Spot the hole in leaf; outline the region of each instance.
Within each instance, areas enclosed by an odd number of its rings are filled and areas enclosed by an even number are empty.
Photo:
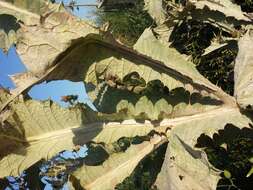
[[[8,75],[13,75],[17,73],[22,73],[28,70],[26,68],[24,65],[21,61],[18,55],[14,46],[11,46],[6,55],[2,49],[0,49],[0,88],[1,86],[7,89],[14,89],[15,87],[15,86],[12,81]]]
[[[7,34],[12,30],[14,30],[16,32],[20,27],[20,26],[17,21],[17,18],[11,15],[3,14],[1,14],[0,17],[0,25],[2,30],[3,28],[3,31]]]
[[[96,110],[96,109],[93,105],[86,92],[85,87],[83,82],[73,82],[66,80],[60,80],[56,81],[52,81],[47,83],[46,82],[33,86],[28,93],[28,94],[32,99],[39,100],[43,101],[44,100],[50,99],[62,106],[64,107],[73,106],[77,104],[78,103],[82,103],[86,104],[94,110]]]

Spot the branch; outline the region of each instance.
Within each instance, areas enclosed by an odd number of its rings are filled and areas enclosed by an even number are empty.
[[[81,7],[84,6],[82,7],[87,6],[93,6],[98,7],[98,4],[76,4],[72,5],[64,5],[67,7]]]

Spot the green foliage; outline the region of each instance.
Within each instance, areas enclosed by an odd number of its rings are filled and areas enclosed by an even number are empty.
[[[241,6],[242,11],[249,12],[253,12],[253,1],[251,0],[234,0],[234,2]]]
[[[162,164],[164,160],[165,153],[167,148],[167,143],[166,143],[162,145],[157,149],[150,154],[142,161],[139,164],[135,169],[133,173],[122,182],[115,187],[115,190],[158,190],[156,186],[152,184],[154,183],[157,176],[161,169]]]
[[[173,31],[172,36],[171,34],[170,41],[172,42],[172,46],[176,48],[179,52],[184,54],[191,55],[194,59],[199,57],[203,54],[205,49],[212,44],[211,43],[211,42],[214,37],[220,33],[220,30],[217,28],[208,23],[202,23],[198,21],[194,20],[187,20],[187,19],[177,25]]]
[[[222,38],[222,36],[229,37],[231,35],[208,23],[205,23],[194,20],[185,20],[176,26],[170,38],[173,47],[175,47],[179,52],[187,55],[191,55],[193,59],[193,63],[196,65],[199,72],[212,82],[220,87],[229,94],[233,95],[234,88],[233,69],[233,62],[237,55],[238,50],[237,45],[233,42],[227,46],[211,53],[211,54],[207,56],[203,56],[205,49],[211,45],[212,40]]]
[[[195,62],[197,70],[212,82],[223,89],[226,92],[231,95],[233,95],[234,89],[234,64],[233,64],[238,52],[237,43],[233,44],[234,48],[227,48],[227,46],[212,53],[210,55],[201,57],[200,59]]]
[[[148,11],[143,10],[144,6],[144,4],[143,0],[137,0],[135,6],[131,8],[125,8],[123,7],[120,9],[115,10],[111,11],[98,11],[97,14],[98,16],[97,21],[99,25],[103,25],[105,23],[109,22],[110,26],[109,29],[115,37],[127,45],[131,46],[135,44],[135,43],[146,28],[152,25],[154,21],[152,19],[148,13],[146,12]]]
[[[224,170],[223,174],[225,178],[226,177],[228,179],[232,178],[231,177],[231,174],[228,170]]]
[[[227,124],[223,130],[219,130],[218,133],[215,133],[212,138],[203,134],[198,138],[198,142],[196,146],[204,149],[208,157],[209,162],[216,168],[223,171],[221,174],[221,179],[218,183],[217,190],[227,190],[231,189],[244,190],[251,190],[253,183],[253,176],[248,174],[252,167],[252,163],[250,161],[253,155],[253,129],[247,128],[240,129],[236,127],[231,124]]]

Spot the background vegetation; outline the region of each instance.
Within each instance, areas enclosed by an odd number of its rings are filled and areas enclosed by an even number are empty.
[[[216,51],[208,55],[204,55],[205,53],[205,49],[209,47],[213,40],[218,40],[217,38],[227,37],[231,37],[231,34],[223,31],[219,28],[215,27],[211,24],[198,21],[190,19],[185,19],[184,21],[176,26],[171,35],[169,41],[173,43],[171,46],[177,49],[181,53],[192,56],[193,62],[200,73],[202,74],[213,83],[221,87],[225,91],[229,94],[233,95],[234,88],[233,71],[234,65],[234,61],[237,55],[238,50],[236,42],[231,42],[223,48]]]
[[[98,11],[95,13],[98,15],[97,20],[98,25],[102,25],[106,23],[109,23],[109,30],[114,36],[116,38],[127,45],[131,46],[135,44],[135,43],[146,28],[149,27],[155,23],[148,13],[144,9],[144,1],[142,0],[136,0],[135,6],[131,7],[123,7],[112,10]]]
[[[222,171],[220,180],[217,186],[217,190],[225,190],[229,189],[244,190],[248,190],[252,189],[253,183],[253,176],[250,172],[253,165],[252,163],[253,153],[253,129],[246,128],[240,129],[235,126],[231,124],[227,124],[223,130],[221,130],[214,134],[212,138],[208,136],[203,134],[198,138],[198,142],[196,146],[199,148],[203,148],[206,153],[208,157],[209,162],[216,168]]]

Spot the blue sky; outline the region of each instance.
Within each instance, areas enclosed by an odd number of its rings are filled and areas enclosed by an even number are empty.
[[[13,83],[9,77],[7,76],[17,73],[24,72],[26,71],[26,67],[24,66],[16,52],[15,48],[13,45],[8,51],[7,53],[4,53],[2,49],[0,49],[0,85],[1,85],[6,88],[13,88],[15,87]]]
[[[96,11],[96,7],[79,7],[79,10],[74,10],[73,14],[83,19],[89,20],[91,21],[95,19],[94,16],[93,12]],[[96,0],[76,0],[76,3],[79,4],[98,4]],[[67,5],[69,4],[70,0],[56,0],[56,2],[62,2]]]
[[[74,82],[63,80],[61,81],[54,81],[47,83],[43,83],[35,86],[29,91],[29,95],[34,99],[38,100],[42,100],[51,99],[59,104],[64,107],[69,105],[60,100],[61,96],[68,95],[78,95],[78,101],[81,102],[86,103],[92,107],[91,101],[89,101],[83,82]],[[20,59],[13,45],[6,54],[0,48],[0,85],[6,88],[13,89],[15,87],[8,75],[12,75],[12,74],[25,72],[27,70]],[[93,14],[95,7],[79,7],[79,11],[75,10],[74,14],[79,17],[88,20],[94,19]],[[78,0],[75,2],[82,4],[96,3],[96,0]],[[64,4],[68,4],[70,0],[63,0]],[[57,2],[61,2],[61,0],[57,0]],[[94,107],[93,105],[93,109],[95,109]]]
[[[52,81],[48,83],[44,82],[40,84],[35,86],[30,90],[28,94],[34,99],[38,100],[42,100],[51,99],[56,102],[60,104],[62,106],[67,108],[68,104],[61,101],[61,96],[72,95],[78,95],[78,101],[80,102],[87,103],[91,108],[95,109],[90,100],[86,92],[85,87],[83,82],[73,82],[65,80],[60,80],[58,81]]]

